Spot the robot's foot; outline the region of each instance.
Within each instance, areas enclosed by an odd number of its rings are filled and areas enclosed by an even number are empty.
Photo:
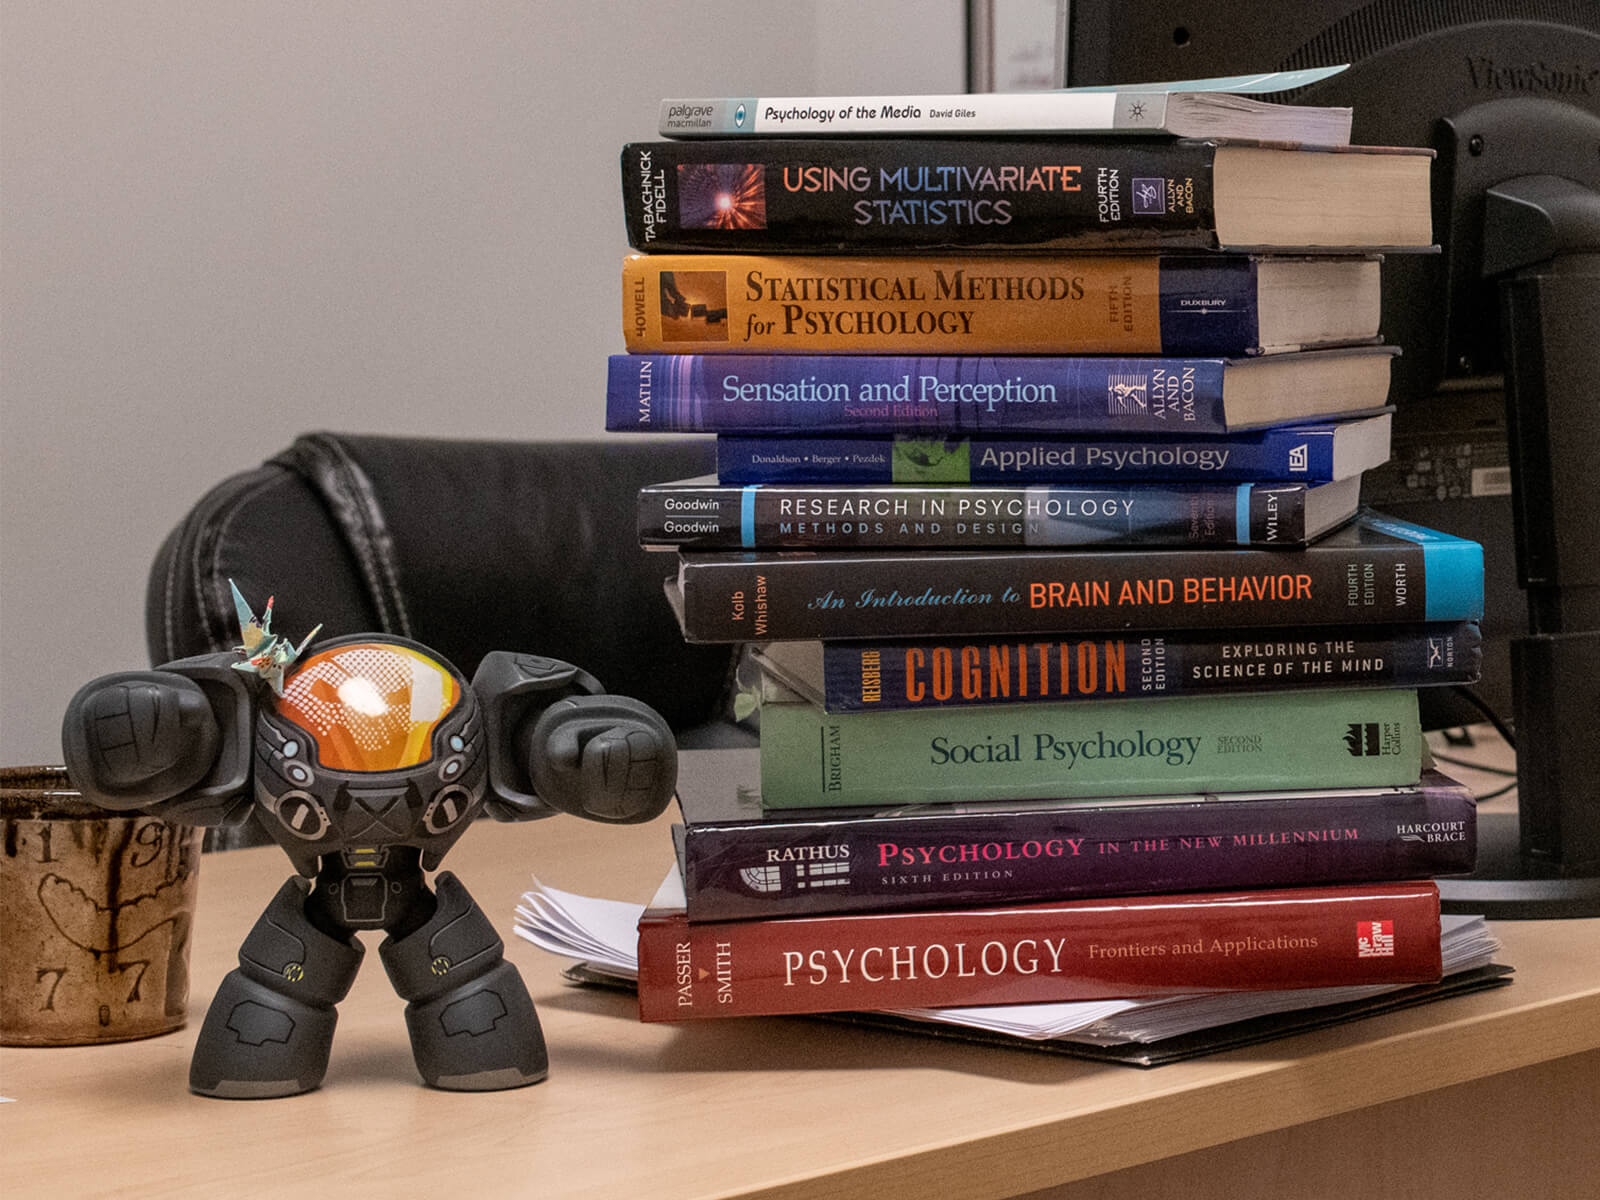
[[[401,939],[385,941],[379,951],[396,991],[409,1002],[406,1017],[417,1067],[427,1085],[450,1090],[477,1091],[509,1089],[539,1082],[549,1073],[546,1048],[534,1005],[516,968],[502,958],[503,945],[487,918],[452,874],[444,871],[435,880],[438,908],[427,924]]]
[[[335,1009],[311,1007],[263,987],[236,969],[226,976],[207,1013],[192,1057],[189,1086],[197,1094],[230,1099],[273,1098],[309,1091],[320,1084],[327,1067],[337,1016]]]
[[[406,1019],[417,1067],[427,1085],[447,1090],[484,1091],[514,1088],[540,1082],[549,1072],[544,1040],[534,1006],[515,966],[503,960],[486,975],[424,1003],[408,1005]]]

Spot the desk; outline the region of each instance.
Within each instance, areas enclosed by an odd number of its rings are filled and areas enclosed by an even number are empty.
[[[564,985],[558,961],[511,934],[512,911],[532,872],[557,888],[644,901],[659,880],[669,854],[668,816],[646,826],[605,828],[562,817],[525,826],[481,825],[465,837],[448,862],[498,923],[538,1005],[551,1051],[551,1078],[532,1088],[480,1095],[428,1091],[417,1083],[398,1001],[373,953],[345,1004],[324,1088],[301,1097],[250,1103],[201,1099],[185,1091],[190,1050],[204,1009],[244,935],[289,869],[275,847],[227,852],[203,861],[189,1028],[168,1037],[104,1047],[0,1050],[0,1128],[6,1197],[251,1195],[844,1198],[1047,1196],[1059,1200],[1137,1196],[1546,1196],[1590,1194],[1600,1163],[1600,921],[1499,923],[1503,960],[1519,971],[1511,986],[1201,1060],[1146,1070],[793,1019],[764,1018],[674,1026],[637,1024],[630,996]],[[689,787],[716,767],[715,752],[686,753],[682,779]]]

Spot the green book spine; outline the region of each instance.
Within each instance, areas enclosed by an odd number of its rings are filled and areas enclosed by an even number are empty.
[[[1048,704],[834,715],[806,703],[765,703],[761,713],[760,774],[763,806],[772,809],[1225,792],[1278,788],[1404,786],[1420,780],[1425,750],[1414,690],[1319,691],[1118,701],[1101,704]]]

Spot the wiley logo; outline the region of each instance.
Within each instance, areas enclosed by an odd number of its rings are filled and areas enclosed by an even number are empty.
[[[1395,939],[1392,920],[1357,921],[1357,952],[1359,958],[1382,957],[1395,957]]]

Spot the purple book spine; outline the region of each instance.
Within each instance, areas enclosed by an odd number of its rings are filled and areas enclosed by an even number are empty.
[[[1476,804],[1467,788],[1435,771],[1415,787],[1347,792],[1287,792],[1240,798],[1203,797],[1158,803],[1054,804],[1004,809],[819,812],[804,819],[687,822],[681,836],[690,921],[869,912],[1172,892],[1417,879],[1471,871],[1476,851]]]

